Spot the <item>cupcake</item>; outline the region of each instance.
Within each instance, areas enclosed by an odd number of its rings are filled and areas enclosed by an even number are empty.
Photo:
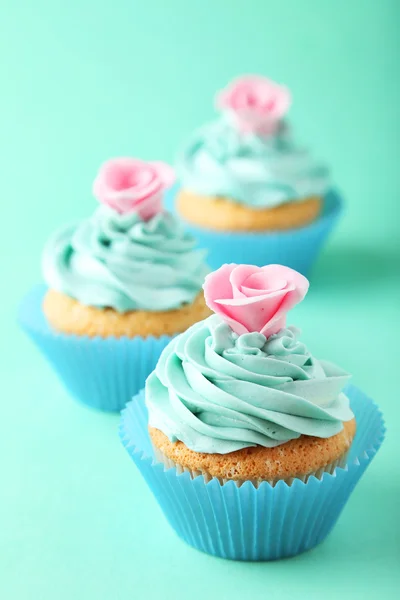
[[[286,313],[303,299],[308,289],[308,279],[292,269],[277,264],[263,267],[229,264],[207,276],[204,285],[206,302],[215,314],[194,325],[175,339],[164,349],[156,368],[146,381],[145,402],[143,393],[124,410],[121,427],[122,440],[151,487],[173,527],[185,541],[203,551],[227,558],[249,560],[269,560],[297,554],[314,546],[323,540],[334,524],[351,491],[382,442],[384,430],[382,418],[376,406],[357,389],[348,385],[349,373],[330,362],[316,359],[301,340],[299,329],[286,324]]]
[[[94,195],[100,204],[91,217],[76,225],[69,225],[58,230],[46,244],[43,255],[43,274],[48,288],[35,289],[24,301],[20,313],[22,323],[54,365],[69,390],[82,402],[107,410],[120,410],[131,397],[141,389],[147,376],[153,369],[161,351],[173,336],[209,314],[201,286],[208,269],[204,261],[204,252],[195,248],[195,240],[183,230],[176,218],[162,208],[163,193],[174,181],[172,168],[162,163],[149,163],[133,158],[108,160],[100,169],[93,186]],[[136,365],[127,373],[126,364]]]
[[[221,113],[220,118],[197,131],[179,157],[177,168],[181,184],[176,200],[176,210],[204,246],[210,247],[210,264],[215,268],[228,261],[252,262],[260,266],[267,263],[281,262],[304,273],[308,271],[339,212],[340,202],[336,194],[330,191],[330,179],[327,167],[313,158],[308,151],[296,143],[284,118],[290,106],[290,94],[288,89],[263,77],[247,76],[234,81],[224,90],[217,95],[217,107]]]

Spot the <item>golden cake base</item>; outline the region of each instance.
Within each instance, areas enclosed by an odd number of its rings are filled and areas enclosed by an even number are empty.
[[[131,337],[139,336],[144,337],[150,336],[159,337],[163,335],[172,335],[182,332],[195,323],[208,317],[211,313],[205,303],[203,293],[199,294],[192,304],[185,305],[178,309],[167,311],[151,311],[137,310],[124,313],[120,313],[111,308],[103,309],[84,305],[64,294],[50,289],[46,294],[43,303],[44,313],[52,327],[60,332],[92,337],[98,336],[103,337],[120,337],[124,336]]]
[[[165,434],[156,428],[149,427],[150,436],[158,458],[168,466],[168,461],[163,460],[163,456],[170,461],[169,466],[179,466],[181,471],[186,469],[195,476],[202,474],[208,479],[217,478],[223,482],[228,480],[257,482],[266,481],[273,483],[279,480],[284,480],[289,482],[295,478],[307,480],[307,476],[327,471],[332,473],[335,466],[341,466],[351,445],[356,429],[356,423],[354,419],[345,423],[342,431],[332,437],[324,439],[310,436],[304,436],[273,448],[266,448],[259,446],[247,448],[226,454],[209,454],[196,452],[190,449],[182,442],[171,442]]]
[[[255,209],[233,201],[227,198],[202,196],[182,189],[176,198],[176,208],[181,217],[192,224],[212,230],[223,231],[246,231],[250,232],[265,231],[280,231],[302,227],[314,221],[320,214],[322,207],[322,198],[315,196],[299,201],[290,202],[271,208],[263,208]]]

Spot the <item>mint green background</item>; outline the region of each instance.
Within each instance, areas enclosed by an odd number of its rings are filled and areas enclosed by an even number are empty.
[[[399,386],[399,226],[398,157],[400,130],[399,48],[400,6],[396,0],[202,0],[112,0],[35,0],[0,2],[0,57],[1,285],[1,396],[0,597],[4,600],[59,600],[171,598],[179,599],[230,598],[395,598],[399,582],[400,524],[397,507],[400,496],[398,461],[400,431]],[[304,330],[304,339],[316,355],[334,360],[354,374],[354,381],[380,403],[389,427],[387,441],[351,499],[333,533],[321,547],[295,559],[272,564],[237,564],[207,557],[187,547],[175,537],[117,439],[118,418],[86,410],[69,399],[46,364],[14,324],[16,302],[28,287],[40,279],[39,259],[42,245],[52,228],[92,211],[91,183],[100,161],[116,154],[171,160],[178,145],[191,129],[212,116],[212,93],[236,74],[260,71],[291,86],[295,100],[291,116],[298,135],[331,162],[335,178],[347,200],[347,214],[315,267],[308,299],[293,312],[293,321]]]

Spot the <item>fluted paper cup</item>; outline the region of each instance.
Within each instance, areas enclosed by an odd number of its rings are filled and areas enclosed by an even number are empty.
[[[164,335],[158,338],[151,336],[145,338],[138,336],[131,338],[126,337],[116,338],[111,336],[106,338],[82,336],[60,333],[51,328],[43,314],[42,303],[47,288],[43,285],[37,285],[24,298],[19,308],[18,317],[19,324],[36,345],[55,370],[64,386],[75,399],[91,407],[106,411],[120,411],[144,385],[146,378],[154,369],[162,351],[173,337]]]
[[[147,429],[147,413],[143,391],[128,405],[122,414],[120,433],[122,442],[149,486],[169,522],[180,538],[195,548],[212,555],[235,560],[264,561],[293,556],[312,548],[324,540],[335,524],[355,486],[377,452],[383,440],[385,430],[382,414],[372,400],[354,386],[348,386],[347,391],[357,423],[357,432],[349,452],[346,465],[334,469],[332,473],[325,472],[318,477],[310,476],[306,482],[295,478],[290,485],[281,480],[274,485],[264,481],[256,487],[249,480],[239,487],[233,480],[222,483],[214,478],[208,481],[201,475],[194,478],[187,472],[180,472],[174,467],[167,469],[164,464],[156,459]]]
[[[197,226],[181,218],[186,230],[197,239],[199,247],[207,248],[209,252],[207,262],[213,270],[226,263],[247,264],[262,266],[268,264],[282,264],[296,270],[305,275],[309,274],[322,248],[340,217],[343,203],[339,194],[335,190],[330,190],[324,199],[322,214],[312,223],[304,227],[274,232],[229,232],[215,231]],[[174,195],[168,194],[165,205],[179,216],[174,207]]]

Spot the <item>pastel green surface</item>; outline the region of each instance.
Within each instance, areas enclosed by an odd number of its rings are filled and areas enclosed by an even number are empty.
[[[34,2],[1,2],[1,70],[0,119],[2,226],[0,262],[2,287],[1,350],[2,413],[0,443],[1,474],[0,597],[5,600],[115,600],[163,598],[170,589],[175,600],[190,600],[255,598],[317,600],[397,598],[399,586],[400,523],[398,519],[400,414],[398,395],[398,360],[400,277],[398,174],[399,105],[398,48],[400,9],[397,0],[273,1],[215,0],[211,8],[204,2],[150,0],[146,3],[44,0]],[[109,156],[135,154],[144,158],[172,160],[176,147],[200,124],[212,118],[211,101],[214,91],[241,72],[262,72],[292,87],[294,99],[291,117],[299,137],[328,161],[347,200],[347,214],[316,265],[307,299],[291,313],[291,321],[303,330],[303,339],[316,356],[326,357],[353,374],[353,381],[382,406],[388,426],[387,440],[352,497],[332,534],[322,546],[298,558],[273,564],[234,564],[197,553],[176,538],[119,442],[117,434],[118,418],[85,410],[66,396],[51,369],[14,324],[17,301],[29,286],[40,280],[40,254],[48,235],[61,224],[86,217],[92,209],[91,183],[99,165]]]
[[[341,392],[350,378],[345,371],[329,362],[315,359],[300,340],[300,331],[291,326],[268,338],[258,332],[246,333],[239,336],[216,315],[212,315],[172,340],[163,351],[156,368],[146,382],[146,402],[149,412],[149,424],[159,429],[173,442],[179,440],[196,452],[224,454],[255,445],[274,447],[305,434],[323,438],[331,437],[343,429],[343,422],[354,418],[346,395]]]

